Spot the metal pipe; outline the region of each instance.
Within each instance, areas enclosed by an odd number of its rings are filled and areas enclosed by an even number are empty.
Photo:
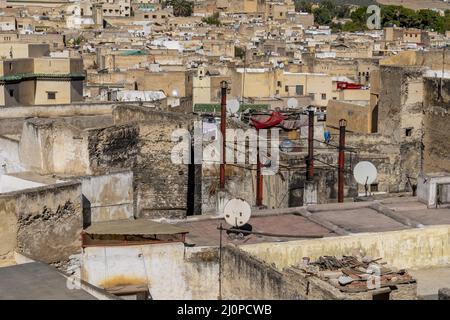
[[[308,153],[307,168],[308,166],[307,175],[307,180],[311,181],[314,177],[314,164],[313,160],[314,154],[314,112],[313,110],[309,110],[308,115]]]
[[[346,120],[342,118],[339,122],[339,147],[338,170],[338,202],[340,203],[344,202],[344,179],[345,157],[345,144]]]
[[[223,229],[222,224],[221,222],[219,229],[220,230],[219,249],[219,287],[218,300],[222,300],[222,233]]]
[[[221,156],[220,169],[220,189],[224,189],[225,187],[225,168],[226,146],[226,100],[228,85],[226,81],[222,81],[221,84],[221,123],[220,130],[221,128],[222,146]]]
[[[262,206],[263,196],[263,179],[261,173],[261,165],[259,151],[259,130],[257,130],[257,159],[256,180],[256,206],[258,207]]]

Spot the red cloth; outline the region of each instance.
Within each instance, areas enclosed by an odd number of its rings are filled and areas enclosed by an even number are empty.
[[[338,82],[337,84],[337,88],[342,90],[349,89],[361,89],[362,87],[362,85],[353,83],[343,82]]]
[[[272,114],[264,119],[257,120],[256,118],[252,117],[251,119],[252,123],[256,129],[261,129],[273,127],[279,124],[284,120],[287,119],[280,112],[274,111]]]

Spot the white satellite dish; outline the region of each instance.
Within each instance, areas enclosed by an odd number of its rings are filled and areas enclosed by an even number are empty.
[[[288,108],[290,108],[294,109],[298,108],[298,103],[297,99],[293,98],[291,98],[287,100],[287,104]]]
[[[226,222],[233,227],[240,227],[244,225],[249,221],[251,214],[251,206],[245,201],[241,199],[236,198],[229,200],[225,206],[224,211],[224,217]]]
[[[239,111],[240,105],[239,101],[236,99],[231,99],[227,101],[226,108],[228,112],[228,113],[233,114],[237,113]]]
[[[377,170],[375,166],[370,162],[366,161],[360,161],[354,168],[353,173],[354,177],[357,182],[358,183],[362,185],[369,185],[376,181],[377,175]]]

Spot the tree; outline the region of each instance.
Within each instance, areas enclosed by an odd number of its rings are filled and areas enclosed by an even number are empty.
[[[314,17],[314,21],[318,23],[320,25],[327,25],[331,23],[333,17],[328,9],[325,7],[320,6],[320,7],[313,10]]]
[[[202,18],[202,22],[207,23],[205,24],[220,26],[221,24],[221,23],[219,19],[219,13],[217,12],[212,15],[204,18]]]
[[[191,16],[193,11],[193,4],[191,1],[183,0],[169,0],[165,3],[168,5],[172,5],[173,11],[174,16]]]
[[[312,13],[312,3],[308,1],[304,0],[299,1],[300,0],[298,0],[296,1],[295,2],[295,11],[300,12],[305,12]]]

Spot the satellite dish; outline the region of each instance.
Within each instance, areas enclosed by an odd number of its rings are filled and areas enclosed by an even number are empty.
[[[360,161],[354,168],[353,173],[354,177],[357,182],[358,183],[362,185],[369,185],[376,181],[377,175],[377,170],[375,166],[370,162],[366,161]]]
[[[238,100],[236,99],[231,99],[227,101],[226,108],[228,112],[228,113],[233,114],[237,113],[240,107],[240,104]]]
[[[288,108],[290,108],[294,109],[298,108],[298,103],[297,99],[293,98],[291,98],[287,100],[287,104]]]
[[[233,227],[240,227],[244,225],[249,221],[251,214],[251,208],[249,204],[245,200],[235,198],[228,201],[224,209],[224,217],[226,222]]]

